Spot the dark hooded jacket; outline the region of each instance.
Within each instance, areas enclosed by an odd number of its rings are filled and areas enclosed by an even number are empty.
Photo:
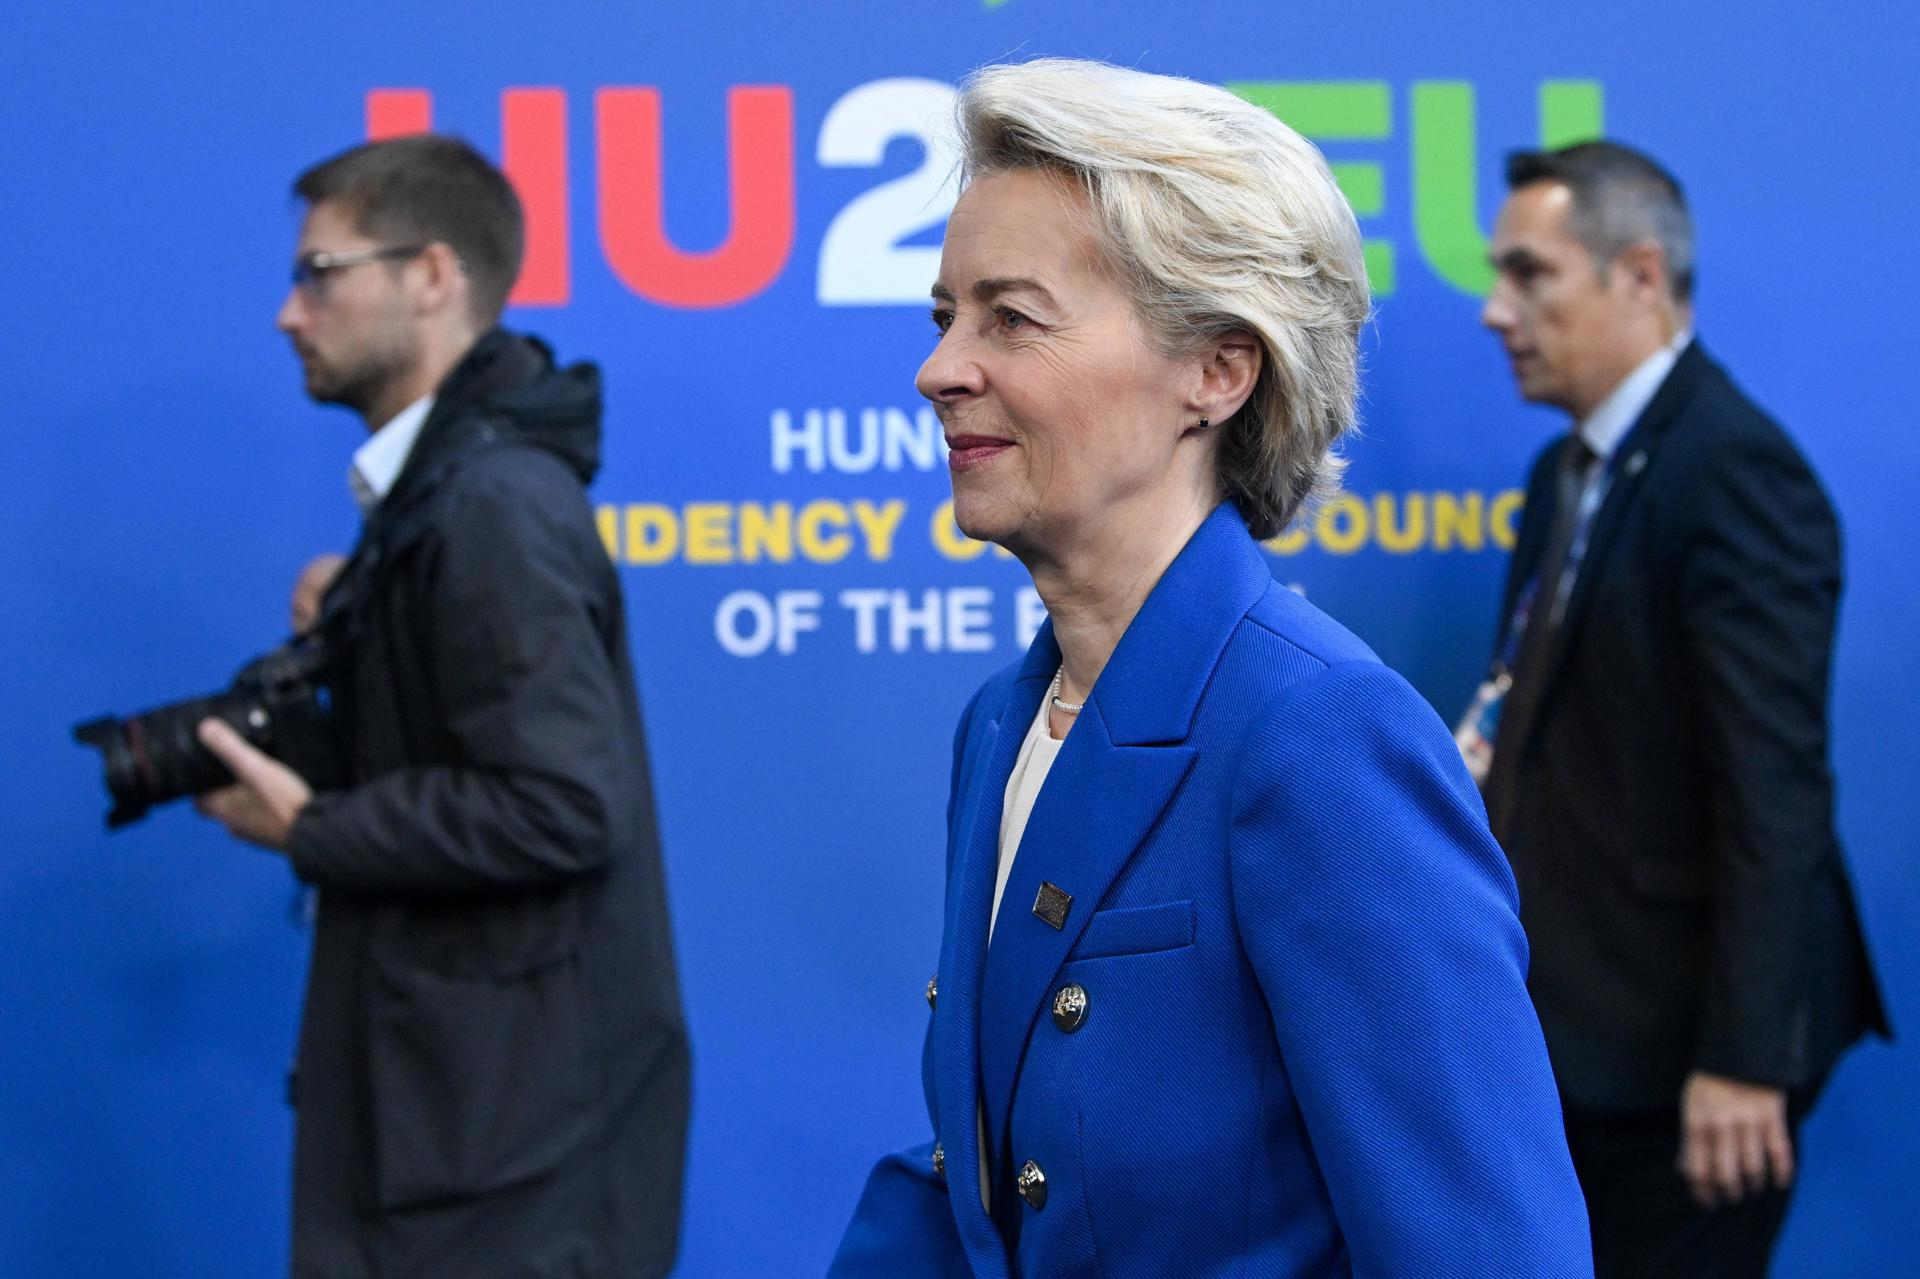
[[[600,390],[592,365],[556,369],[544,345],[495,329],[444,382],[405,467],[324,603],[320,631],[340,660],[333,687],[351,784],[315,797],[292,829],[292,864],[320,892],[294,1085],[297,1113],[292,1270],[297,1279],[653,1276],[669,1270],[676,1245],[690,1075],[648,769],[618,578],[598,537],[584,488],[599,466]]]

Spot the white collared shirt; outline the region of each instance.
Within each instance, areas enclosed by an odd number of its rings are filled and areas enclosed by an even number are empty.
[[[349,487],[364,516],[369,514],[390,492],[406,463],[434,402],[433,395],[427,395],[407,406],[379,429],[355,451],[348,475]]]
[[[1656,350],[1631,371],[1576,429],[1581,438],[1603,464],[1608,461],[1655,396],[1693,336],[1691,328],[1681,328],[1668,344]]]

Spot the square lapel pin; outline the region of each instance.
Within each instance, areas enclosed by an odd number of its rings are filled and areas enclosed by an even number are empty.
[[[1042,881],[1032,909],[1035,915],[1056,930],[1063,929],[1073,900],[1072,895],[1050,882]]]

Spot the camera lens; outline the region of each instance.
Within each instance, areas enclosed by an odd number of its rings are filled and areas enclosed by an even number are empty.
[[[329,664],[327,651],[317,643],[297,641],[261,655],[242,668],[231,687],[219,693],[184,700],[123,719],[107,716],[75,726],[74,740],[101,753],[105,785],[114,803],[106,818],[111,829],[136,821],[155,805],[229,784],[234,778],[225,765],[198,742],[197,725],[209,718],[222,720],[250,744],[290,766],[318,790],[337,784],[344,765],[332,727],[332,702],[325,676]]]
[[[140,819],[152,806],[231,783],[233,774],[197,740],[197,726],[206,717],[225,720],[244,736],[257,742],[266,721],[264,710],[249,695],[231,692],[217,696],[190,699],[123,719],[106,717],[75,726],[75,741],[102,752],[105,785],[114,804],[106,819],[111,829]]]

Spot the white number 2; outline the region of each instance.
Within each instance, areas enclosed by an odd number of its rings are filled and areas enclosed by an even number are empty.
[[[819,259],[818,300],[821,305],[927,304],[929,287],[937,274],[940,249],[928,246],[903,247],[899,242],[946,219],[956,199],[957,156],[952,123],[956,92],[950,84],[923,78],[889,78],[862,85],[835,102],[820,130],[817,160],[824,167],[875,167],[883,161],[888,143],[897,138],[916,138],[926,151],[920,168],[858,196],[835,217],[823,240]]]

